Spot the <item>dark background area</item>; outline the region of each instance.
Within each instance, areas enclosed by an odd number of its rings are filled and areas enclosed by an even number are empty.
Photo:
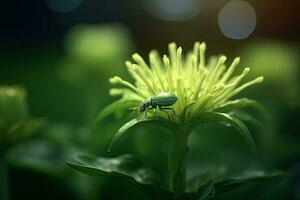
[[[143,6],[142,0],[123,1],[111,0],[84,0],[79,7],[68,12],[57,12],[50,8],[48,2],[56,0],[35,0],[27,1],[7,0],[1,2],[0,11],[0,85],[7,85],[15,84],[25,86],[27,90],[31,116],[44,117],[55,123],[71,123],[71,128],[66,132],[72,134],[73,126],[80,127],[87,124],[91,127],[91,119],[85,119],[87,107],[83,103],[88,88],[84,86],[80,88],[76,88],[62,80],[58,74],[62,62],[66,59],[65,34],[75,25],[80,23],[95,24],[104,24],[115,22],[124,24],[128,28],[134,47],[129,51],[128,60],[131,53],[137,52],[146,57],[150,49],[157,49],[166,54],[167,44],[174,41],[185,49],[190,49],[195,41],[205,41],[208,45],[208,54],[217,53],[226,53],[232,58],[240,55],[240,49],[246,47],[254,41],[267,40],[280,42],[299,50],[300,40],[300,1],[294,0],[275,1],[271,0],[254,0],[248,1],[256,11],[256,28],[250,36],[243,40],[234,40],[223,35],[218,26],[218,12],[229,0],[203,0],[201,9],[196,16],[184,21],[161,20],[152,16]],[[56,176],[46,176],[39,170],[35,171],[28,167],[12,167],[10,171],[11,193],[12,199],[73,199],[76,194],[72,188]],[[297,149],[299,142],[299,98],[294,98],[290,96],[283,97],[276,87],[260,99],[272,110],[278,123],[276,129],[288,137],[292,144],[286,148]],[[296,171],[298,175],[294,181],[295,192],[288,191],[288,198],[293,199],[299,192],[299,154],[293,153],[279,161],[275,161],[275,155],[284,145],[273,151],[266,153],[271,155],[268,161],[273,166]],[[103,100],[89,117],[93,119],[98,111],[112,99],[104,99],[108,96],[107,75],[100,76],[102,85],[97,98]],[[126,181],[109,180],[107,185],[100,190],[104,192],[101,199],[110,199],[109,192],[114,191],[112,185],[128,185]],[[131,186],[123,188],[118,188],[120,193],[113,198],[118,199],[122,194],[126,194],[126,189],[133,191],[131,195],[139,196]],[[261,90],[258,94],[250,91],[250,97],[255,97],[267,91]],[[103,142],[102,152],[106,152],[107,143]],[[85,139],[75,139],[79,145]],[[296,87],[299,92],[299,78]],[[61,158],[63,167],[65,158]],[[55,137],[48,137],[55,142]],[[297,75],[299,77],[299,65]],[[83,199],[94,199],[89,197]],[[84,193],[82,197],[87,197]]]
[[[205,1],[198,16],[184,22],[173,22],[156,19],[149,15],[143,8],[141,1],[135,0],[128,2],[122,1],[86,0],[76,9],[72,11],[63,13],[51,10],[45,1],[33,1],[28,2],[20,1],[3,1],[1,8],[1,45],[4,52],[20,49],[38,48],[42,46],[53,44],[60,46],[65,32],[71,27],[77,23],[91,23],[122,22],[129,26],[133,36],[139,48],[139,49],[152,48],[158,44],[162,47],[170,41],[177,41],[190,46],[196,40],[212,40],[217,44],[221,42],[231,45],[241,42],[225,38],[218,29],[217,22],[217,16],[219,9],[229,1]],[[299,42],[299,24],[300,18],[298,10],[300,5],[298,1],[293,0],[279,1],[273,1],[269,0],[263,1],[248,1],[256,9],[257,19],[257,27],[251,37],[270,37],[295,42]]]

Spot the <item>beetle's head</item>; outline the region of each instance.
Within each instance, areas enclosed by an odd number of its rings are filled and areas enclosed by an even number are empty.
[[[144,112],[146,109],[146,105],[145,104],[141,104],[140,109],[139,107],[140,112]]]

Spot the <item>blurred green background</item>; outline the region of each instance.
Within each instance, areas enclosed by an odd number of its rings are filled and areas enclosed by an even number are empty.
[[[100,110],[117,98],[109,97],[109,77],[116,75],[129,79],[124,62],[129,59],[134,52],[138,52],[146,58],[150,49],[158,49],[162,54],[167,52],[167,43],[174,41],[184,49],[190,49],[195,41],[206,41],[209,55],[224,53],[231,59],[241,56],[242,66],[250,66],[253,78],[262,74],[265,78],[264,83],[240,94],[261,101],[270,112],[272,119],[263,121],[259,126],[249,122],[249,127],[258,145],[259,155],[252,155],[238,136],[229,129],[219,126],[204,126],[194,131],[189,143],[191,151],[188,157],[188,178],[200,172],[207,173],[223,170],[238,172],[248,168],[271,169],[283,169],[294,175],[291,179],[275,180],[264,183],[251,183],[233,192],[216,198],[221,199],[300,199],[300,70],[300,23],[299,2],[294,0],[279,1],[193,0],[135,0],[131,1],[103,0],[56,0],[22,1],[2,1],[0,11],[0,86],[19,86],[27,91],[28,112],[32,118],[42,118],[46,121],[32,136],[7,148],[3,154],[7,162],[10,199],[147,199],[144,194],[138,191],[126,179],[90,177],[71,170],[64,162],[75,155],[86,152],[99,156],[113,156],[126,152],[133,152],[162,171],[166,166],[166,145],[168,138],[159,131],[149,127],[142,129],[136,128],[128,137],[123,139],[113,152],[108,153],[107,148],[113,133],[126,121],[122,112],[95,126],[93,121]]]

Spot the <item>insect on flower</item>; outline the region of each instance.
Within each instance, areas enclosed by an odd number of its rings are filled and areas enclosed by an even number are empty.
[[[109,81],[113,84],[123,86],[110,89],[111,96],[121,96],[121,102],[124,106],[131,105],[138,106],[134,109],[139,109],[139,113],[145,114],[145,118],[149,109],[153,110],[154,114],[162,118],[167,119],[178,124],[182,124],[189,123],[203,114],[207,112],[218,112],[219,108],[225,106],[229,103],[232,103],[232,98],[248,87],[263,82],[263,77],[261,76],[241,84],[251,69],[246,66],[241,74],[233,75],[240,61],[239,57],[235,58],[229,66],[226,65],[227,58],[225,55],[213,56],[207,60],[205,56],[206,47],[205,43],[195,42],[193,50],[188,51],[186,55],[182,54],[182,48],[173,43],[169,44],[169,55],[163,55],[162,58],[156,50],[151,51],[149,55],[149,64],[136,52],[132,57],[134,62],[129,61],[125,62],[128,71],[134,80],[133,84],[117,76],[110,78]],[[161,112],[161,108],[172,107],[173,113],[168,112],[168,117]],[[163,108],[163,112],[167,110]],[[176,116],[172,115],[176,112]]]
[[[147,116],[147,113],[149,109],[153,109],[155,117],[157,118],[156,110],[157,108],[162,111],[168,114],[168,118],[170,119],[169,114],[166,110],[170,110],[172,111],[174,115],[176,115],[175,112],[172,107],[168,107],[176,103],[177,99],[177,97],[173,94],[168,92],[164,92],[157,95],[147,99],[140,105],[137,107],[133,108],[133,110],[138,109],[139,109],[140,114],[141,113],[145,112],[144,118],[148,117]]]

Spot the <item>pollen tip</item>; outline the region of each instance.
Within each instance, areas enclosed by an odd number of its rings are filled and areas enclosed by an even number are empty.
[[[223,64],[227,59],[227,57],[223,55],[222,55],[219,60],[219,62]]]
[[[169,64],[169,59],[167,55],[163,55],[163,61],[167,64]]]
[[[264,77],[262,76],[258,77],[257,76],[256,80],[259,84],[260,83],[264,81]]]
[[[115,91],[114,87],[113,89],[110,89],[109,92],[110,95],[113,96],[116,94]]]
[[[140,55],[138,53],[134,53],[132,56],[133,59],[136,60],[140,59]]]
[[[133,64],[129,61],[125,61],[125,65],[129,67],[130,66]]]
[[[115,84],[113,83],[117,83],[123,80],[119,77],[117,76],[113,76],[115,77],[111,77],[109,80],[110,83]]]
[[[151,50],[149,54],[150,59],[152,57],[154,57],[159,53],[155,50]]]
[[[175,42],[171,42],[170,44],[169,42],[169,47],[171,48],[175,48],[174,47],[176,48],[176,44]]]
[[[247,74],[250,70],[250,68],[248,67],[244,69],[243,74]]]
[[[182,47],[178,47],[177,52],[181,54],[182,52]]]
[[[235,63],[239,63],[240,61],[240,57],[236,57],[233,62]]]
[[[200,51],[205,51],[206,49],[206,43],[204,42],[203,41],[200,45]]]

